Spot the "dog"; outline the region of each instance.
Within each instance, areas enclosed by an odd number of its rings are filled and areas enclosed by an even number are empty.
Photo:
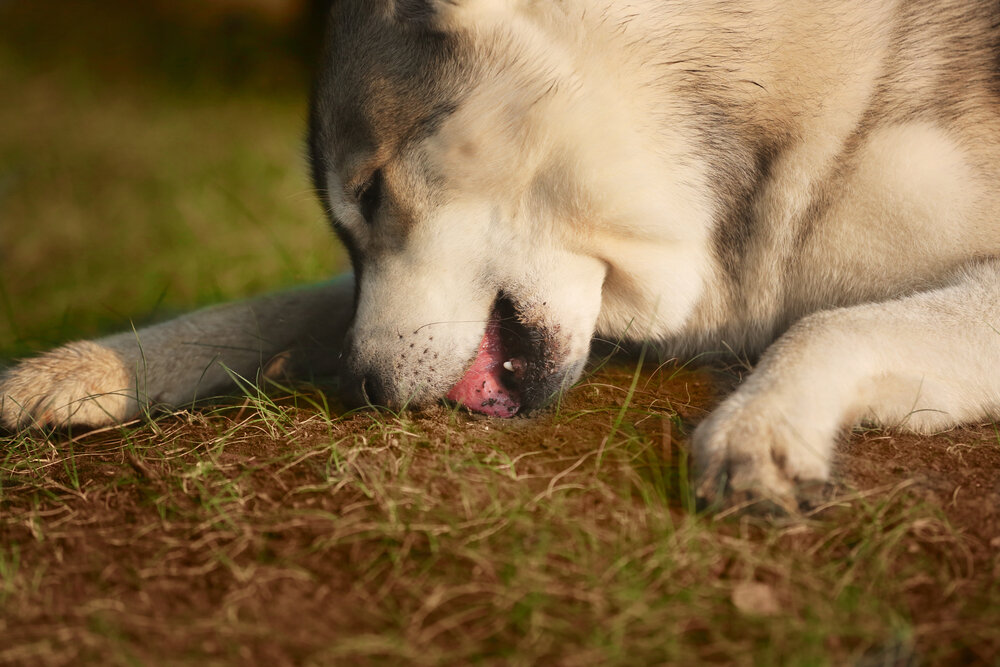
[[[581,377],[594,336],[646,341],[673,355],[729,350],[760,359],[754,371],[693,433],[699,495],[709,500],[759,496],[793,507],[801,488],[828,480],[833,449],[841,430],[862,422],[927,432],[1000,414],[1000,36],[1000,4],[986,0],[632,0],[336,0],[330,13],[328,42],[311,104],[308,144],[313,181],[334,228],[349,251],[354,273],[325,284],[203,310],[147,329],[64,346],[13,366],[0,380],[1,418],[6,427],[104,425],[132,418],[152,406],[181,406],[232,388],[234,379],[337,372],[355,401],[398,408],[423,406],[446,398],[486,415],[506,417],[538,409]]]

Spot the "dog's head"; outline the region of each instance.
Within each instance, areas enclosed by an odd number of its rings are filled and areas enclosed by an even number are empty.
[[[663,275],[662,261],[651,253],[665,241],[654,220],[671,191],[650,169],[650,144],[636,128],[644,101],[621,99],[629,82],[568,28],[563,4],[491,0],[339,0],[334,4],[327,47],[312,104],[309,141],[314,181],[336,229],[350,253],[356,277],[356,315],[344,351],[349,381],[368,402],[391,406],[420,405],[446,396],[478,412],[506,416],[536,408],[581,375],[596,327],[621,334],[636,316],[688,309],[694,276],[675,281],[669,294],[649,287],[650,274]]]

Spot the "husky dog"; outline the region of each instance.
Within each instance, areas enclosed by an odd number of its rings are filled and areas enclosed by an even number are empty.
[[[1,420],[9,427],[113,423],[154,405],[177,406],[226,390],[233,378],[338,371],[358,400],[393,407],[418,406],[446,398],[488,415],[507,416],[537,409],[580,377],[594,335],[650,341],[675,355],[729,349],[760,357],[756,371],[696,431],[692,440],[702,496],[750,495],[793,504],[799,487],[826,480],[839,431],[863,421],[930,432],[1000,412],[1000,3],[977,0],[338,0],[331,11],[330,38],[312,103],[309,136],[313,181],[335,229],[350,251],[354,273],[333,283],[202,311],[148,329],[66,346],[18,364],[0,379]]]

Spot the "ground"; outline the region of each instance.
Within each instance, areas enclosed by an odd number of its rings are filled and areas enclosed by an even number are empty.
[[[865,429],[846,435],[837,460],[838,500],[794,520],[697,511],[688,481],[687,442],[692,429],[744,369],[708,369],[683,361],[644,358],[595,359],[585,379],[552,409],[531,418],[499,421],[443,406],[419,413],[347,413],[324,387],[268,387],[266,391],[94,433],[0,433],[0,664],[465,664],[997,664],[1000,646],[1000,431],[991,423],[926,437]],[[197,305],[324,277],[343,268],[343,258],[310,195],[300,152],[307,80],[282,31],[250,23],[184,24],[112,3],[98,21],[75,2],[0,3],[0,89],[17,102],[0,107],[0,358],[9,358]]]
[[[412,664],[642,664],[677,662],[839,664],[992,663],[1000,650],[998,483],[1000,446],[993,426],[957,430],[932,438],[856,432],[841,451],[841,500],[795,520],[697,513],[686,478],[686,435],[713,402],[714,374],[669,365],[636,373],[632,364],[614,363],[591,375],[550,413],[502,422],[443,407],[417,414],[358,413],[346,416],[320,392],[306,388],[276,400],[260,395],[223,408],[183,413],[90,435],[9,438],[3,459],[0,531],[0,662],[44,664],[246,661],[274,664],[325,663],[349,658]]]

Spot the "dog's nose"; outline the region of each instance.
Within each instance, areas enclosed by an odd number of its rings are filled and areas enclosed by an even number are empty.
[[[357,345],[356,332],[352,329],[346,333],[343,351],[341,355],[344,361],[340,375],[340,391],[343,400],[350,408],[358,408],[372,406],[384,406],[386,397],[384,382],[361,359]]]
[[[395,410],[403,407],[391,368],[377,352],[377,344],[380,338],[351,329],[345,338],[343,362],[340,379],[340,387],[344,402],[349,406],[354,408],[373,407],[381,407]]]
[[[354,373],[346,370],[341,377],[341,385],[345,402],[352,407],[389,407],[387,400],[387,394],[384,381],[375,373]]]

